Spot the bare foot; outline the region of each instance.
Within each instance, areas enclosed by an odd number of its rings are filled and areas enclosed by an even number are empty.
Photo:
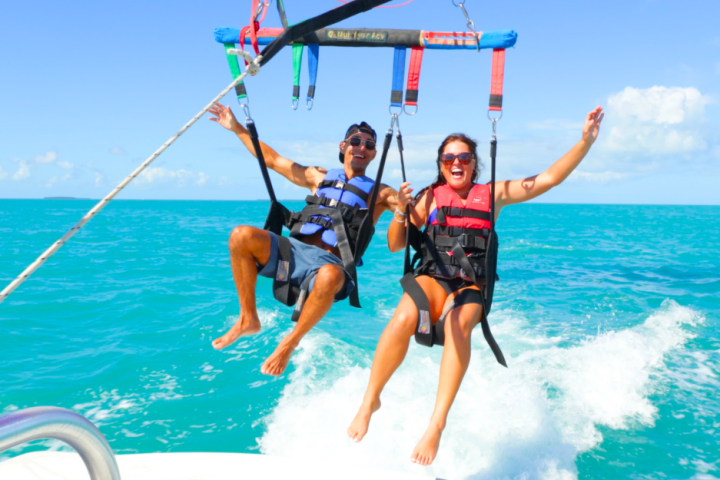
[[[369,424],[372,414],[376,412],[380,408],[381,404],[380,400],[376,398],[370,405],[366,405],[363,403],[355,417],[348,428],[347,431],[349,438],[356,442],[360,442],[367,432]]]
[[[216,349],[222,349],[236,341],[239,337],[254,334],[260,331],[261,325],[256,313],[247,315],[242,312],[239,319],[233,327],[225,334],[212,342],[212,346]]]
[[[268,375],[277,376],[282,374],[286,368],[289,362],[291,356],[297,346],[296,342],[287,339],[287,337],[282,340],[271,356],[266,359],[261,368],[261,373]]]
[[[442,429],[435,425],[431,424],[428,428],[419,442],[414,449],[411,456],[411,462],[425,466],[431,465],[438,451],[442,430]]]

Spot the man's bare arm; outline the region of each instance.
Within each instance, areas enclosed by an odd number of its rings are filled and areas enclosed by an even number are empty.
[[[263,157],[268,168],[272,169],[286,178],[293,183],[299,186],[315,190],[327,171],[327,170],[321,167],[306,167],[279,155],[275,150],[263,142],[259,142]],[[257,157],[250,135],[247,129],[240,124],[235,117],[230,108],[218,103],[208,111],[217,117],[209,119],[218,123],[227,129],[235,133],[250,153]]]

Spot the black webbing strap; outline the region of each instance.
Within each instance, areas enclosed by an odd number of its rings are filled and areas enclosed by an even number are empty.
[[[403,276],[400,281],[404,291],[413,301],[418,311],[417,324],[415,332],[415,339],[417,343],[429,347],[433,347],[433,331],[430,314],[429,299],[417,281],[413,273],[410,273]]]
[[[279,236],[282,235],[282,230],[283,226],[289,225],[291,221],[293,213],[280,203],[276,201],[271,201],[270,208],[263,229],[274,233]]]
[[[271,202],[275,203],[277,201],[266,164],[264,158],[260,144],[258,133],[254,122],[252,119],[248,119],[246,123],[255,152],[255,155],[258,160],[262,174]]]
[[[277,7],[283,28],[286,29],[288,28],[288,23],[287,19],[284,5],[283,0],[277,0]]]
[[[454,236],[459,236],[464,234],[487,238],[490,234],[490,229],[481,229],[436,225],[429,225],[427,228],[428,233],[433,236],[441,235]]]
[[[381,181],[390,145],[392,141],[392,130],[388,130],[384,142],[381,158],[373,188],[371,198],[368,204],[368,212],[360,225],[356,242],[354,256],[356,258],[361,258],[371,239],[374,232],[374,211],[377,198],[381,185]],[[357,280],[356,287],[352,292],[357,294]]]
[[[297,302],[295,305],[291,319],[293,322],[297,322],[299,319],[303,309],[306,298],[307,299],[309,287],[311,281],[317,275],[317,271],[315,271],[304,280],[299,290],[297,298]]]
[[[507,368],[507,364],[504,358],[504,356],[499,346],[492,335],[487,317],[487,309],[485,306],[487,303],[483,294],[482,291],[479,291],[481,297],[483,308],[481,322],[481,326],[484,337],[491,349],[498,363]]]
[[[410,228],[416,228],[412,223],[410,216],[410,211],[411,207],[409,203],[405,212],[406,225],[405,240],[406,246],[404,254],[404,274],[408,274],[412,270],[410,256]],[[399,150],[403,183],[407,182],[404,161],[402,135],[398,127],[398,131],[396,137]]]
[[[486,246],[486,242],[485,238],[466,234],[462,234],[456,237],[446,236],[435,236],[433,242],[436,247],[441,247],[452,248],[456,241],[464,248],[469,248],[485,250]]]
[[[286,28],[282,34],[277,37],[261,51],[262,57],[260,61],[260,66],[264,65],[272,58],[286,45],[293,41],[299,40],[304,36],[317,30],[339,22],[353,16],[371,9],[379,5],[389,2],[391,0],[355,0],[346,4],[317,16],[306,20],[295,25]]]
[[[490,212],[478,211],[479,210],[464,209],[456,207],[442,207],[437,209],[436,217],[439,224],[446,223],[446,216],[461,217],[467,217],[490,221],[491,217]]]
[[[278,234],[278,257],[276,271],[273,281],[273,295],[278,301],[286,305],[291,306],[295,304],[297,300],[297,288],[292,288],[290,281],[290,276],[292,257],[292,247],[288,238]]]
[[[305,200],[307,204],[314,205],[319,205],[332,208],[336,208],[340,210],[344,216],[350,214],[356,214],[361,208],[359,204],[353,205],[355,206],[328,197],[314,195],[308,195]]]
[[[351,192],[360,198],[367,203],[368,198],[368,194],[359,188],[351,184],[341,180],[324,180],[319,184],[318,189],[328,187]]]

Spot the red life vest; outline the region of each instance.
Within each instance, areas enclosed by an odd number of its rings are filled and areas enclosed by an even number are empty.
[[[464,204],[462,200],[454,190],[448,185],[444,184],[433,189],[437,212],[436,217],[429,225],[436,225],[480,229],[491,229],[491,224],[488,217],[490,210],[490,199],[491,189],[489,185],[483,184],[475,184],[471,189]],[[487,212],[484,216],[473,212]]]

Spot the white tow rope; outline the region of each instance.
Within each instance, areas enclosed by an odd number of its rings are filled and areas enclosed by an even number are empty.
[[[254,60],[246,54],[242,56],[251,62],[244,73],[239,76],[227,87],[222,91],[206,106],[198,113],[172,137],[167,141],[148,158],[134,171],[103,199],[97,204],[74,226],[32,263],[0,293],[0,304],[21,284],[64,244],[101,210],[126,186],[135,178],[200,118],[217,102],[239,83],[249,74],[254,76],[259,70],[259,62],[262,57],[258,55]]]

